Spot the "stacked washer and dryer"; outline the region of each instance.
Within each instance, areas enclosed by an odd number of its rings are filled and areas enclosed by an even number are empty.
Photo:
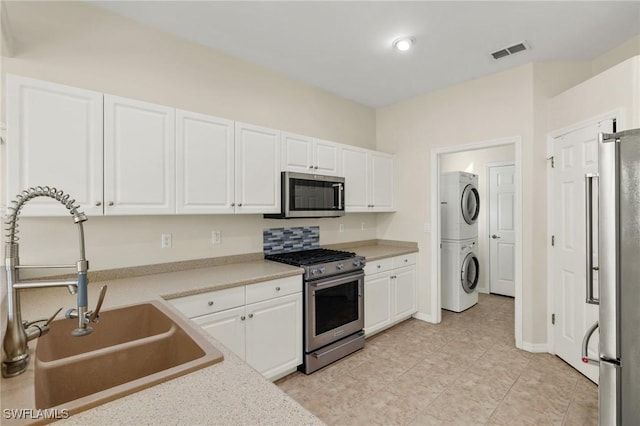
[[[477,221],[479,213],[480,201],[477,187],[478,183],[478,175],[459,171],[442,173],[440,179],[441,215],[441,248],[442,308],[456,312],[461,312],[475,305],[478,301],[477,287],[479,276],[479,263],[477,254],[478,242],[478,226]]]

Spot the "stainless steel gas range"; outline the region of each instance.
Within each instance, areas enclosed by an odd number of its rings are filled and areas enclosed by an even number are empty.
[[[297,266],[304,268],[304,363],[299,370],[309,374],[339,359],[364,347],[364,257],[349,252],[317,248],[267,255],[266,259]]]

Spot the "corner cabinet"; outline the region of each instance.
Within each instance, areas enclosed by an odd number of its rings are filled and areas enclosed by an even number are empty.
[[[243,123],[235,123],[235,203],[235,213],[280,213],[280,131]]]
[[[103,215],[103,95],[97,92],[13,75],[7,75],[6,117],[7,121],[6,162],[7,169],[5,193],[7,205],[21,192],[29,187],[46,185],[61,190],[70,195],[87,215]],[[25,216],[68,216],[68,211],[43,196],[28,203],[21,214]]]
[[[395,211],[395,159],[394,155],[354,147],[342,146],[341,153],[342,168],[345,179],[345,206],[347,212],[390,212]]]
[[[152,214],[175,214],[175,110],[169,107],[108,95],[104,95],[104,185],[105,215]]]
[[[417,310],[417,289],[416,264],[417,254],[411,254],[393,257],[370,262],[365,266],[365,335],[369,336],[411,317]]]
[[[268,379],[275,380],[294,371],[302,362],[302,280],[300,275],[243,286],[178,298],[169,300],[175,307],[201,327],[212,336]]]

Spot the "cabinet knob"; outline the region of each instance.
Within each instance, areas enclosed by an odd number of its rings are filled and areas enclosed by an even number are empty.
[[[276,291],[280,291],[281,289],[279,286],[275,288]]]
[[[103,204],[99,201],[98,200],[95,204],[95,206],[100,206]]]
[[[248,316],[249,318],[253,318],[254,314],[250,313]]]
[[[380,263],[379,265],[378,263],[377,268],[380,269],[381,267]]]
[[[317,170],[318,168],[318,166],[316,166],[313,168]]]
[[[408,259],[404,259],[404,262],[407,263],[408,261]]]
[[[238,207],[242,207],[242,205],[244,204],[240,203],[239,202]]]
[[[212,301],[208,301],[208,306],[213,306],[214,304],[214,302]]]
[[[311,165],[309,167],[310,170],[314,168],[313,167],[315,166]]]
[[[246,318],[244,315],[240,317],[240,318],[243,322]]]
[[[110,206],[114,206],[114,202],[112,201],[111,201],[107,204]]]
[[[235,205],[235,203],[231,203],[231,206],[234,207]]]

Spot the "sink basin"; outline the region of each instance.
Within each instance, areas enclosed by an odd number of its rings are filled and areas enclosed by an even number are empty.
[[[67,409],[71,413],[82,411],[106,402],[222,361],[223,355],[188,321],[157,300],[144,303],[101,311],[99,324],[92,324],[93,333],[80,337],[71,337],[71,332],[77,325],[77,319],[63,319],[51,322],[49,334],[38,339],[35,354],[35,402],[38,409],[58,407]]]

